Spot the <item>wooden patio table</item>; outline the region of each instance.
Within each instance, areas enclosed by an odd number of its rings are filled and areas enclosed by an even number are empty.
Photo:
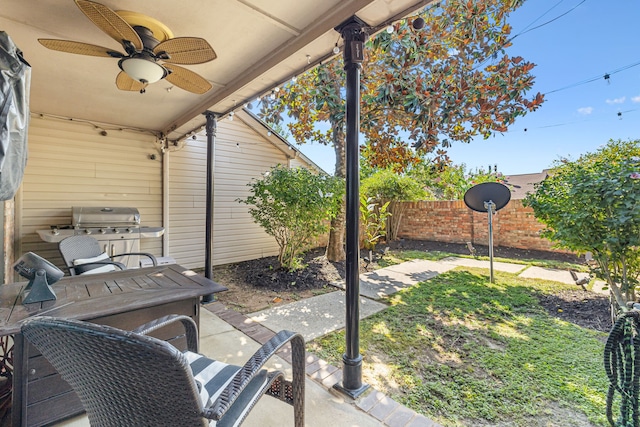
[[[24,282],[0,286],[0,337],[14,337],[13,359],[12,426],[39,426],[46,425],[83,412],[79,399],[70,387],[32,345],[25,340],[20,332],[21,321],[33,316],[42,315],[83,320],[130,330],[142,324],[168,314],[181,314],[189,316],[199,324],[200,300],[202,296],[226,290],[223,286],[178,265],[174,264],[91,275],[65,277],[52,286],[57,296],[56,301],[23,305],[21,293],[28,283]],[[151,335],[171,342],[179,348],[183,348],[185,344],[183,332],[177,324],[174,328],[166,328]]]

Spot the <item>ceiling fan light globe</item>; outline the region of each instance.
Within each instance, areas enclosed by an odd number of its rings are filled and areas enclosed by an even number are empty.
[[[120,68],[132,78],[140,82],[148,84],[154,83],[165,77],[167,73],[164,67],[154,62],[145,59],[137,58],[126,58],[119,62]]]

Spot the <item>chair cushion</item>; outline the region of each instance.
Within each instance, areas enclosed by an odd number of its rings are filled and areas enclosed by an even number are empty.
[[[113,265],[107,265],[99,266],[93,265],[89,265],[84,268],[81,267],[75,268],[76,274],[94,274],[115,271],[117,268]],[[103,253],[95,257],[80,259],[74,259],[73,262],[74,266],[80,266],[88,263],[109,261],[110,259],[106,253]]]
[[[227,364],[208,358],[199,354],[188,351],[184,353],[191,368],[203,407],[207,408],[212,406],[232,380],[241,367]],[[217,421],[213,420],[209,421],[209,427],[239,427],[254,405],[267,389],[271,378],[267,370],[263,369],[253,375],[251,379],[240,394],[236,396],[234,402],[227,410],[221,420]]]
[[[240,367],[228,364],[208,358],[199,354],[187,351],[184,354],[191,368],[200,396],[201,401],[204,408],[210,407],[229,383],[235,374],[239,371]]]

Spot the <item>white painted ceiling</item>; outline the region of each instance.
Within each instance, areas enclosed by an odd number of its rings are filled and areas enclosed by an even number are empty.
[[[162,132],[170,138],[178,138],[202,125],[205,120],[202,114],[206,110],[223,114],[268,91],[309,67],[331,56],[336,42],[342,44],[341,38],[333,28],[355,14],[372,27],[378,28],[417,11],[432,0],[109,0],[100,1],[114,11],[122,10],[135,11],[157,19],[170,28],[175,37],[190,36],[205,38],[217,53],[217,59],[208,63],[183,66],[199,74],[212,83],[213,88],[203,95],[196,95],[175,87],[165,80],[149,85],[145,94],[118,90],[114,83],[119,70],[117,59],[77,55],[49,50],[38,43],[37,38],[51,38],[78,41],[122,50],[121,46],[98,28],[81,12],[72,0],[3,0],[0,10],[0,30],[7,32],[32,66],[30,108],[32,112]]]

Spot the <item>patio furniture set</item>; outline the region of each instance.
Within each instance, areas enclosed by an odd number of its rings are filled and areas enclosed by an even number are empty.
[[[295,427],[304,426],[304,339],[297,332],[281,331],[265,344],[242,366],[229,365],[198,354],[198,332],[201,297],[226,290],[224,286],[175,264],[155,266],[143,268],[129,268],[101,254],[87,253],[85,249],[100,250],[92,236],[71,236],[60,243],[60,250],[71,275],[64,277],[54,285],[56,300],[24,304],[26,283],[22,282],[0,286],[0,337],[13,339],[12,405],[11,422],[13,426],[43,426],[85,412],[92,426],[170,425],[175,426],[213,425],[222,427],[240,425],[260,398],[266,394],[293,405]],[[265,364],[279,349],[288,344],[292,347],[292,380],[287,380],[282,372],[264,369]],[[79,257],[90,264],[80,268]]]

